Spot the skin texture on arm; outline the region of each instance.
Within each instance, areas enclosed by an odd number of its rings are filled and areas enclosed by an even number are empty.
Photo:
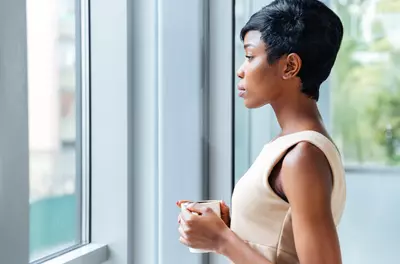
[[[342,264],[339,242],[331,211],[332,176],[329,164],[324,154],[316,147],[310,143],[302,142],[297,145],[287,154],[283,160],[282,167],[280,174],[282,178],[284,192],[288,199],[292,209],[292,221],[296,250],[301,264]],[[246,264],[250,263],[259,264],[269,264],[270,262],[253,250],[232,232],[225,235],[224,244],[221,248],[221,253],[227,257],[236,264]]]

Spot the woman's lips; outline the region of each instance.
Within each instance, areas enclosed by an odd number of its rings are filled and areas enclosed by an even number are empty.
[[[246,90],[243,86],[239,85],[238,86],[238,91],[239,89],[238,96],[240,97],[244,97],[244,96],[246,92]]]

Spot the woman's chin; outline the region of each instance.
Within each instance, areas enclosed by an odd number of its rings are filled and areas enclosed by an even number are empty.
[[[253,100],[248,99],[250,98],[244,98],[244,104],[246,108],[251,109],[259,108],[265,105],[266,105],[266,103],[260,102],[256,102]]]

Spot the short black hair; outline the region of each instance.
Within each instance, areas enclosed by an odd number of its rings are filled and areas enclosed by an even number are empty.
[[[298,74],[302,84],[301,91],[310,97],[317,101],[319,97],[319,90],[321,83],[327,79],[335,62],[341,43],[343,36],[343,26],[341,20],[333,11],[320,1],[316,0],[275,0],[263,8],[252,16],[241,31],[240,36],[243,42],[246,33],[253,30],[261,32],[261,38],[267,47],[268,64],[272,64],[284,55],[295,53],[299,55],[302,60],[302,66]]]

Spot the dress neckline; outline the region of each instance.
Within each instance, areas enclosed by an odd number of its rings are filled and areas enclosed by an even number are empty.
[[[312,134],[324,139],[325,141],[329,142],[329,144],[333,146],[336,151],[340,153],[338,148],[334,142],[329,138],[323,134],[317,131],[313,130],[304,130],[296,132],[295,132],[277,137],[266,144],[265,143],[264,147],[271,145],[272,143],[276,143],[283,140],[283,139],[292,137],[296,136],[300,134]]]
[[[324,138],[333,144],[332,140],[328,138],[328,137],[321,133],[317,131],[313,130],[303,130],[301,131],[295,132],[280,136],[277,137],[268,142],[266,145],[268,145],[275,142],[283,139],[288,137],[292,137],[296,135],[303,134],[312,134],[317,135]]]

